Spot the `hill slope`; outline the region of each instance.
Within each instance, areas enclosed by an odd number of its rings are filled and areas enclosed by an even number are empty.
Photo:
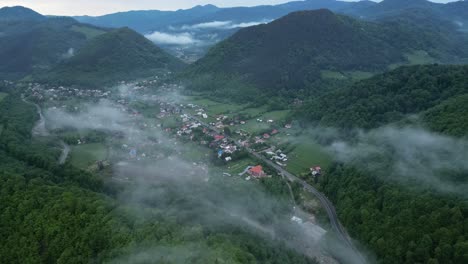
[[[119,80],[126,80],[135,78],[148,76],[161,70],[168,70],[172,71],[181,69],[184,65],[183,63],[163,51],[148,40],[134,31],[127,28],[121,28],[99,36],[90,41],[71,58],[54,67],[49,73],[43,76],[36,76],[39,80],[71,85],[89,85],[93,86],[105,84]]]
[[[20,78],[31,73],[41,71],[47,70],[60,61],[70,56],[90,39],[106,31],[92,26],[81,24],[70,18],[62,18],[60,17],[48,18],[42,16],[29,9],[17,7],[6,11],[0,12],[0,49],[0,78]],[[8,19],[11,14],[12,19]]]
[[[370,79],[362,81],[344,89],[337,90],[311,100],[301,111],[303,116],[324,126],[329,126],[345,128],[375,128],[390,123],[399,121],[409,115],[416,114],[431,109],[426,115],[428,121],[430,116],[441,115],[440,108],[432,109],[445,101],[468,93],[468,66],[451,66],[428,65],[424,66],[402,67],[390,72],[376,76]],[[456,101],[447,104],[459,103],[460,98]],[[443,108],[448,110],[448,106]]]
[[[404,24],[363,22],[341,15],[336,15],[327,10],[318,10],[293,13],[269,24],[243,29],[231,37],[211,49],[209,53],[190,68],[190,73],[194,75],[207,75],[228,76],[253,84],[262,89],[262,93],[283,90],[297,91],[303,89],[313,92],[318,92],[324,81],[330,74],[339,75],[363,72],[377,72],[387,69],[391,64],[407,62],[407,55],[419,50],[437,54],[439,43],[434,39],[441,40],[432,35],[408,29]]]

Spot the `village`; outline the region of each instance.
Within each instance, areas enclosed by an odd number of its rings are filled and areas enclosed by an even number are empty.
[[[236,162],[245,159],[248,154],[245,149],[254,151],[287,170],[289,161],[288,153],[282,150],[277,139],[282,135],[288,135],[293,127],[293,123],[286,123],[269,118],[258,117],[253,120],[248,120],[240,115],[212,114],[203,106],[188,102],[175,102],[157,94],[149,94],[148,90],[157,85],[160,92],[167,94],[181,87],[173,84],[161,84],[162,77],[155,76],[152,80],[147,80],[131,83],[120,82],[116,90],[85,90],[62,86],[47,86],[36,83],[29,83],[27,91],[32,100],[53,108],[69,108],[70,104],[60,104],[72,98],[85,101],[91,100],[96,101],[101,99],[112,100],[131,118],[135,120],[135,125],[141,129],[160,129],[179,140],[186,140],[211,149],[220,163],[228,167],[235,166]],[[142,160],[162,157],[161,153],[152,153],[151,148],[158,144],[155,138],[140,146],[129,142],[121,144],[121,148],[129,153],[128,156],[134,159]],[[233,171],[226,171],[222,175],[229,175],[238,174],[242,176],[247,175],[246,180],[259,179],[272,176],[265,172],[261,164],[245,164],[241,172]],[[317,164],[309,168],[309,176],[316,180],[322,173],[321,165]],[[263,128],[261,132],[253,133],[246,128],[248,122],[254,122]],[[151,106],[149,111],[145,111],[133,106],[132,101],[142,101]],[[84,138],[78,138],[76,144],[83,145],[88,141]],[[74,110],[78,110],[75,106],[70,108]]]

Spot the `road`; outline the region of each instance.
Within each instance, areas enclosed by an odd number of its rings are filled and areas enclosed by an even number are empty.
[[[314,195],[320,202],[323,208],[325,209],[333,229],[343,243],[349,248],[353,251],[356,257],[359,261],[359,263],[367,263],[366,259],[362,255],[356,248],[352,242],[350,237],[340,222],[333,204],[328,199],[325,195],[309,184],[295,175],[287,171],[270,160],[260,154],[249,148],[245,148],[249,153],[251,155],[262,161],[272,168],[273,168],[281,175],[287,178],[292,182],[297,182],[301,184],[303,188]],[[198,122],[203,126],[212,131],[219,134],[221,133],[218,129],[187,113],[184,113],[191,119]],[[226,136],[227,139],[235,143],[238,147],[243,148],[237,141],[233,139]]]

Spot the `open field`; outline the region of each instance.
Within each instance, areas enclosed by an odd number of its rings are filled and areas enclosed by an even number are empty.
[[[107,148],[104,144],[100,143],[92,143],[94,144],[89,144],[73,146],[70,155],[70,162],[75,166],[79,168],[85,169],[97,161],[101,160],[105,160],[107,157]]]
[[[7,96],[9,95],[6,93],[0,92],[0,102]]]
[[[252,166],[257,165],[256,163],[253,159],[249,158],[247,158],[240,160],[236,161],[233,163],[228,163],[227,168],[227,172],[233,174],[233,176],[238,176],[238,174],[244,171],[247,166]]]
[[[95,37],[105,33],[104,31],[96,29],[89,27],[79,26],[73,25],[72,28],[73,31],[81,33],[85,35],[86,35],[87,39],[91,39]]]
[[[298,174],[302,173],[309,172],[309,168],[313,166],[319,166],[326,170],[331,163],[331,157],[329,156],[323,151],[321,146],[313,142],[308,141],[301,144],[297,144],[292,152],[288,153],[288,161],[287,170],[294,174]]]

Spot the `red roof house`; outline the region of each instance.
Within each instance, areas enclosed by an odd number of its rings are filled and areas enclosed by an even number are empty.
[[[260,165],[253,167],[249,169],[249,174],[252,176],[256,178],[259,178],[266,177],[266,175],[264,171],[263,172],[263,167]]]
[[[224,139],[224,136],[222,135],[215,135],[214,137],[215,141],[218,141]]]

